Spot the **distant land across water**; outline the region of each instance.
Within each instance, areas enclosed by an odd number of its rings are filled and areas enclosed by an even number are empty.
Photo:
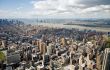
[[[22,19],[20,20],[26,23],[38,25],[41,25],[49,27],[62,28],[77,28],[82,30],[83,29],[87,29],[99,31],[110,32],[110,19],[100,19],[91,18],[87,19]]]
[[[63,18],[59,19],[57,19],[51,18],[53,19],[49,18],[46,19],[42,18],[44,19],[40,18],[28,19],[22,18],[18,18],[15,20],[19,20],[22,21],[26,24],[39,25],[47,26],[48,27],[63,28],[77,28],[82,30],[83,29],[87,29],[99,31],[110,32],[110,19],[109,18],[105,19],[101,19],[91,18],[87,18],[83,19],[85,18],[77,19],[61,19]]]

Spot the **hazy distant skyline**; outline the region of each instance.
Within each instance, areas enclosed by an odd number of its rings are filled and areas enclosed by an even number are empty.
[[[43,18],[50,18],[48,17],[53,18],[110,18],[110,0],[0,0],[0,18],[40,18],[38,17]]]

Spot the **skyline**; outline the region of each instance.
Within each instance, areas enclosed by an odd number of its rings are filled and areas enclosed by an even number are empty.
[[[93,1],[88,0],[82,1],[84,0],[0,0],[0,18],[110,18],[110,1],[108,0],[91,0]]]

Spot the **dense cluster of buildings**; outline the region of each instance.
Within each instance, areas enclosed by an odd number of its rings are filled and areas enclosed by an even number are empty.
[[[110,69],[109,58],[110,49],[105,47],[106,44],[105,39],[107,37],[107,33],[100,32],[88,30],[81,30],[83,31],[76,29],[66,29],[62,28],[62,29],[49,28],[41,26],[31,26],[31,29],[29,25],[28,29],[24,30],[25,31],[24,34],[20,35],[13,34],[11,35],[4,32],[0,33],[0,68],[2,70],[108,70]],[[4,54],[1,55],[1,52],[2,53]]]

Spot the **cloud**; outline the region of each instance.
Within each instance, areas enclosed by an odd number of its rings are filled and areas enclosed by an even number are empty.
[[[78,3],[85,4],[89,7],[93,6],[102,5],[109,5],[110,4],[110,0],[79,0]]]
[[[64,15],[68,15],[68,12],[70,15],[70,12],[72,16],[83,15],[89,16],[90,13],[95,14],[101,12],[101,14],[107,14],[105,13],[109,14],[110,14],[109,12],[110,8],[109,2],[110,2],[109,0],[99,0],[101,1],[97,0],[43,0],[39,1],[34,1],[32,2],[33,6],[36,11],[35,14],[38,15],[36,14],[41,15],[58,15],[58,16],[63,14]],[[97,17],[97,15],[93,16],[96,17]],[[104,13],[102,13],[103,11]]]
[[[105,11],[110,11],[110,5],[99,5],[97,6],[89,7],[85,9],[82,11],[83,13],[92,12],[92,13],[95,12],[101,12],[102,11],[107,12]]]
[[[47,17],[88,17],[86,18],[91,17],[109,17],[110,19],[110,0],[32,0],[28,2],[32,3],[28,5],[28,6],[27,8],[27,4],[25,8],[24,5],[23,5],[19,7],[14,10],[1,10],[0,13],[0,17],[23,17],[25,18],[30,17],[28,18],[35,17],[40,17],[38,16]],[[26,10],[27,9],[29,10]]]
[[[48,12],[52,11],[61,12],[59,13],[64,12],[70,12],[68,10],[72,11],[73,9],[74,8],[83,8],[86,6],[82,4],[77,4],[77,2],[76,4],[77,0],[45,0],[43,1],[34,1],[33,3],[34,9],[39,10],[44,12],[48,11]],[[71,8],[72,10],[70,10]]]
[[[17,10],[19,10],[23,9],[23,7],[18,7]]]

